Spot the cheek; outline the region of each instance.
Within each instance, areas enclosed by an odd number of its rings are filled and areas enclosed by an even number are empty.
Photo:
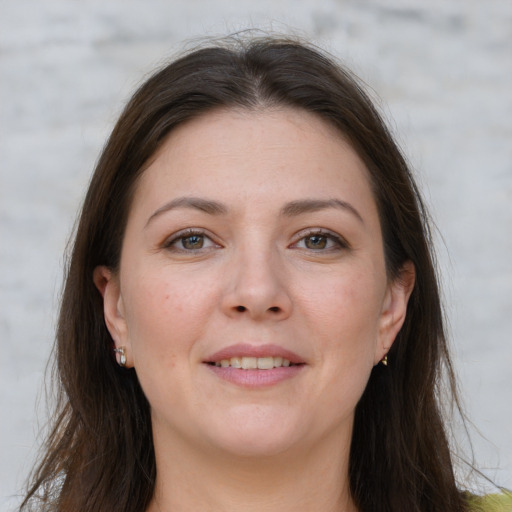
[[[346,357],[355,359],[376,342],[377,338],[383,293],[381,283],[382,279],[377,279],[372,272],[362,272],[352,271],[335,276],[331,276],[323,282],[317,279],[312,283],[308,291],[304,290],[305,311],[309,311],[308,320],[314,324],[319,333],[323,345],[322,350],[337,353],[342,351]]]
[[[304,308],[308,331],[317,338],[316,349],[316,358],[325,370],[327,384],[326,391],[329,395],[333,391],[338,400],[351,397],[357,400],[362,392],[373,367],[379,332],[379,322],[382,305],[383,279],[376,279],[371,271],[359,272],[354,271],[330,279],[322,286],[316,288],[317,292],[309,296],[309,304]]]
[[[320,279],[318,275],[314,281],[303,287],[301,312],[303,332],[307,333],[310,345],[315,347],[314,362],[318,372],[312,385],[315,389],[317,413],[314,421],[323,429],[344,424],[352,418],[354,410],[367,384],[374,362],[381,304],[380,298],[381,290],[380,281],[376,281],[370,272],[356,271],[352,267],[350,272],[333,275]]]
[[[154,421],[177,408],[184,411],[188,406],[193,387],[194,373],[200,358],[198,347],[206,329],[211,313],[211,308],[215,301],[211,299],[211,290],[207,292],[204,287],[194,286],[192,280],[176,273],[157,268],[153,271],[147,271],[142,275],[133,273],[126,285],[126,295],[129,299],[126,305],[126,316],[129,342],[133,358],[134,367],[141,386],[151,406],[152,414],[157,416]]]
[[[136,277],[130,282],[134,285],[127,288],[126,319],[129,338],[136,364],[140,359],[157,358],[162,362],[181,357],[187,357],[196,340],[200,338],[214,302],[211,298],[213,291],[201,287],[195,286],[193,282],[178,275],[159,271],[152,274]]]

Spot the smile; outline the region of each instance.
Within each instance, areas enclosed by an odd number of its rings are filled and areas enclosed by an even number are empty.
[[[219,361],[208,363],[217,367],[229,367],[246,370],[269,370],[274,368],[294,366],[289,360],[279,356],[277,357],[268,356],[264,357],[251,357],[243,356],[241,357],[232,357],[229,359],[223,359]]]
[[[236,344],[224,348],[211,355],[202,362],[217,378],[235,385],[250,389],[267,388],[293,378],[302,373],[308,365],[305,359],[292,351],[278,345],[268,344],[263,345],[253,344]]]

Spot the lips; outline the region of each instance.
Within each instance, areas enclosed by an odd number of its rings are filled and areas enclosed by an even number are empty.
[[[306,364],[300,356],[293,352],[277,345],[261,345],[237,344],[225,348],[209,356],[204,362],[210,364],[215,365],[224,361],[230,361],[233,359],[242,359],[246,358],[253,359],[265,359],[272,358],[278,361],[280,357],[282,362],[288,361],[292,365]],[[283,363],[281,366],[285,366]]]
[[[280,356],[276,357],[269,356],[263,357],[253,357],[244,356],[240,357],[233,357],[229,359],[223,359],[209,364],[214,364],[218,367],[231,367],[239,369],[248,370],[258,369],[259,370],[267,370],[280,367],[289,367],[292,363],[287,359]]]
[[[295,376],[306,366],[306,362],[296,353],[275,345],[260,345],[238,344],[223,349],[213,354],[202,362],[220,379],[247,388],[255,388],[271,386]]]

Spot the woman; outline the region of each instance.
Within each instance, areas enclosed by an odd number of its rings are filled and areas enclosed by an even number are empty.
[[[354,77],[315,49],[295,41],[274,39],[250,40],[205,48],[189,53],[156,73],[135,94],[118,121],[98,163],[85,200],[68,269],[57,336],[57,362],[62,391],[59,413],[45,455],[23,507],[64,511],[265,510],[366,511],[463,511],[478,506],[458,490],[439,402],[441,367],[446,373],[449,393],[454,397],[454,379],[447,349],[426,213],[407,165],[379,116]]]

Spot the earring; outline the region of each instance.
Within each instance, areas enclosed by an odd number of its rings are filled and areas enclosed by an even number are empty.
[[[382,360],[380,362],[385,366],[389,365],[388,364],[388,360],[387,353]]]
[[[126,352],[125,347],[119,347],[121,348],[117,348],[113,349],[114,353],[119,354],[119,359],[116,355],[116,359],[119,365],[120,366],[124,368],[126,365],[127,360],[126,357]]]

